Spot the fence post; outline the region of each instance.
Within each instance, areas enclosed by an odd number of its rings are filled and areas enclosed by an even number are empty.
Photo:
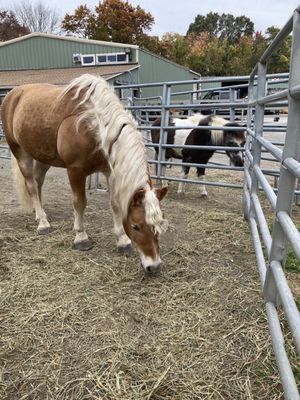
[[[251,162],[248,157],[248,155],[251,151],[251,147],[252,141],[251,137],[247,131],[245,148],[244,169],[244,178],[243,201],[243,212],[245,220],[249,221],[250,211],[250,202],[251,204],[250,195],[250,191],[251,187],[248,187],[248,183],[247,176],[252,177],[250,172],[252,168]],[[247,119],[247,130],[252,128],[252,106],[248,106],[254,99],[254,73],[249,79],[248,96]]]
[[[236,90],[234,88],[230,88],[229,91],[229,99],[230,103],[234,103],[236,99]],[[230,122],[234,122],[235,120],[235,107],[230,107]]]
[[[161,145],[166,144],[167,138],[167,132],[163,127],[169,125],[169,108],[165,108],[170,105],[171,91],[171,86],[168,84],[164,84],[163,87],[162,105],[161,110],[161,118],[160,135],[158,153],[157,176],[158,180],[165,176],[165,165],[160,164],[162,163],[160,162],[165,161],[165,157],[166,149]]]
[[[251,178],[251,183],[250,196],[258,195],[258,180],[254,172],[254,167],[256,166],[260,167],[261,157],[261,147],[260,143],[255,138],[263,136],[264,112],[264,106],[257,103],[255,107],[255,116],[254,127],[255,137],[252,141],[251,151],[253,158],[253,163],[250,174]],[[266,94],[266,65],[259,62],[257,71],[258,75],[257,82],[257,100],[264,97]],[[250,216],[255,218],[255,212],[252,204],[250,207]],[[248,122],[250,117],[248,114]]]

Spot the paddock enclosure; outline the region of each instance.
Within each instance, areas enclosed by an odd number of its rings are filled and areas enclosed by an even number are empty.
[[[139,97],[127,96],[122,99],[127,108],[133,113],[144,136],[151,166],[157,165],[157,174],[153,171],[153,178],[169,182],[169,193],[162,206],[170,225],[169,231],[161,237],[162,270],[159,276],[147,276],[137,265],[137,255],[127,259],[116,252],[107,192],[101,176],[92,176],[87,184],[88,204],[86,215],[87,231],[95,245],[89,253],[72,251],[72,224],[71,195],[65,172],[59,169],[51,169],[45,181],[44,205],[53,227],[49,236],[38,236],[33,216],[22,214],[14,194],[7,149],[0,147],[1,220],[0,241],[1,361],[0,399],[179,399],[299,399],[300,365],[300,321],[298,308],[300,301],[299,198],[300,102],[300,22],[298,8],[259,61],[250,76],[203,79],[189,82],[194,85],[194,90],[187,92],[180,89],[182,82],[164,82],[153,85],[161,87],[161,96],[143,98],[143,89],[151,85],[134,85],[118,88],[123,93],[140,92]],[[181,164],[179,160],[165,161],[166,135],[170,113],[183,117],[208,110],[245,125],[247,138],[244,169],[230,166],[223,147],[213,147],[218,151],[206,167],[207,198],[199,198],[199,182],[192,172],[184,198],[177,195]],[[267,74],[267,60],[291,31],[293,35],[290,74]],[[151,136],[152,122],[158,115],[162,117],[158,157],[155,161]],[[209,84],[215,89],[229,91],[229,100],[203,100]],[[248,88],[248,98],[240,100],[236,94],[243,86]],[[288,83],[288,89],[278,90],[274,83]],[[222,87],[216,88],[215,82],[222,82]]]

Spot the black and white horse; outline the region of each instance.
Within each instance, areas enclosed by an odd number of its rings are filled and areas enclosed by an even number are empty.
[[[208,129],[180,129],[176,130],[172,129],[167,130],[167,144],[184,145],[195,145],[238,147],[243,147],[245,143],[246,137],[245,129],[237,123],[231,122],[223,118],[214,115],[204,116],[201,113],[193,115],[186,119],[174,118],[170,117],[169,126],[190,126],[194,125],[207,126]],[[210,149],[166,148],[166,159],[173,158],[181,159],[186,163],[193,163],[206,164],[215,152],[215,149]],[[240,150],[230,150],[226,152],[233,166],[244,166],[243,154]],[[214,130],[209,128],[210,126],[231,127],[240,127],[240,130]],[[152,143],[159,143],[160,130],[152,130]],[[205,172],[205,167],[197,167],[197,177],[202,182]],[[189,166],[183,166],[182,171],[181,178],[187,179],[190,168]],[[200,196],[207,196],[205,185],[200,185]],[[179,182],[178,193],[184,193],[184,182]],[[154,121],[153,126],[161,126],[161,117]],[[156,154],[158,154],[158,148],[155,148]]]

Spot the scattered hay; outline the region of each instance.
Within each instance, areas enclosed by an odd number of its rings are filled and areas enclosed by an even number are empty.
[[[208,200],[199,199],[196,187],[190,187],[186,198],[178,199],[173,186],[163,205],[172,229],[162,238],[161,252],[164,265],[161,274],[156,277],[147,277],[139,267],[137,257],[127,259],[116,254],[111,219],[106,193],[90,195],[87,213],[87,229],[96,246],[88,253],[72,251],[72,213],[68,188],[63,178],[54,171],[50,175],[46,188],[46,208],[52,220],[53,231],[50,235],[41,237],[36,234],[34,218],[22,215],[17,207],[7,172],[2,169],[0,179],[2,193],[0,245],[1,303],[1,354],[0,399],[38,399],[177,400],[216,399],[282,399],[282,391],[271,348],[252,244],[248,228],[241,215],[241,192],[210,187]]]

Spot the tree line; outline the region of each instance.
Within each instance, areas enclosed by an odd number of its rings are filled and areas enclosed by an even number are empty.
[[[205,76],[248,75],[260,57],[279,31],[277,27],[271,26],[263,33],[254,30],[254,23],[246,16],[234,16],[230,14],[222,14],[211,12],[206,15],[197,15],[189,27],[185,35],[172,32],[165,33],[162,37],[154,36],[150,34],[155,21],[151,13],[138,6],[134,7],[128,1],[120,0],[102,0],[93,10],[84,4],[77,7],[72,14],[67,14],[61,19],[56,11],[40,1],[31,4],[28,0],[24,0],[12,10],[0,10],[0,42],[34,32],[56,33],[97,40],[108,41],[138,45],[170,60],[187,67]],[[291,38],[290,35],[268,61],[268,73],[288,72],[289,68]]]

